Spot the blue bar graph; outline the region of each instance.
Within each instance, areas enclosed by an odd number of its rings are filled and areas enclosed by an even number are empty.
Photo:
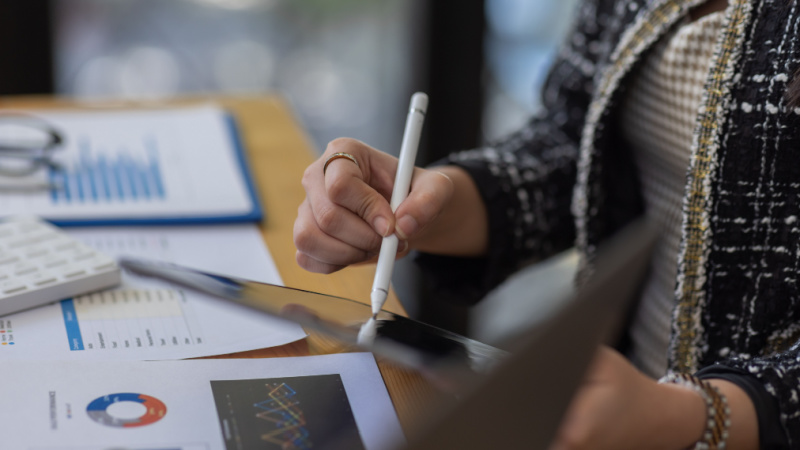
[[[62,313],[71,351],[80,351],[84,350],[84,344],[73,299],[62,300],[61,303]]]
[[[155,201],[166,199],[166,194],[158,154],[158,148],[154,139],[147,139],[143,142],[145,152],[134,153],[124,148],[112,153],[93,149],[90,142],[84,139],[78,142],[79,153],[75,159],[59,168],[50,170],[49,177],[54,186],[50,193],[51,202],[57,204],[84,203],[109,203]]]

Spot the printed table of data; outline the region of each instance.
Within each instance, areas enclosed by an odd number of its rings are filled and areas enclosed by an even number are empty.
[[[198,321],[182,292],[170,289],[154,290],[136,290],[131,289],[107,291],[77,297],[60,302],[70,350],[75,351],[117,349],[135,349],[202,344],[203,338]]]

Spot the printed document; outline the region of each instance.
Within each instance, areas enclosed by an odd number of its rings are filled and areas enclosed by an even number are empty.
[[[31,111],[26,113],[43,119],[63,136],[64,144],[55,150],[53,158],[59,167],[44,169],[33,175],[50,182],[50,189],[6,190],[0,198],[0,209],[3,215],[34,214],[61,225],[81,223],[100,224],[179,222],[184,223],[259,220],[261,212],[246,165],[245,156],[232,116],[217,107],[209,105],[176,109]]]
[[[188,358],[223,354],[282,345],[306,337],[300,326],[261,315],[253,315],[219,300],[158,280],[139,277],[123,271],[123,283],[118,288],[80,296],[0,318],[0,360],[153,360]],[[282,285],[278,271],[256,226],[251,224],[225,224],[227,225],[90,228],[66,228],[68,233],[112,257],[125,255],[166,261],[220,274]]]
[[[14,449],[81,450],[135,449],[228,450],[268,449],[391,449],[404,442],[402,431],[374,358],[369,352],[290,358],[115,362],[18,362],[4,366],[3,382],[10,388],[4,390],[0,426],[3,448]]]

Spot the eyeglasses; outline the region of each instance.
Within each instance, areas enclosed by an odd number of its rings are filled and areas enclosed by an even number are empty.
[[[43,168],[58,169],[59,165],[53,160],[53,154],[64,142],[62,134],[54,127],[43,119],[30,115],[18,113],[0,113],[0,176],[17,177],[28,176]]]

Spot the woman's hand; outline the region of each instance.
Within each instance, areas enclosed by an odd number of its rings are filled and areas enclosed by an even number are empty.
[[[553,450],[582,449],[678,449],[691,448],[702,436],[707,418],[705,401],[699,393],[686,387],[669,383],[660,384],[638,371],[622,355],[606,347],[601,347],[598,351],[582,386],[574,397],[557,435]],[[726,444],[729,449],[758,449],[758,430],[755,410],[747,394],[735,384],[720,380],[708,380],[727,397],[731,412],[730,436]]]
[[[309,271],[323,273],[332,273],[349,265],[370,260],[377,255],[383,238],[396,232],[401,241],[399,256],[406,254],[409,249],[408,240],[414,238],[438,217],[453,193],[453,182],[440,172],[415,168],[408,198],[397,208],[397,215],[393,214],[389,202],[391,196],[398,159],[353,139],[341,138],[331,142],[323,155],[306,169],[302,182],[307,197],[299,208],[294,227],[294,242],[298,250],[296,258],[299,265]],[[333,153],[346,153],[358,160],[358,165],[346,158],[332,160],[323,174],[324,164]]]
[[[582,387],[577,392],[559,430],[553,450],[582,449],[680,449],[690,447],[702,434],[706,417],[704,400],[699,394],[680,386],[658,383],[640,372],[616,351],[603,347],[598,350]]]

